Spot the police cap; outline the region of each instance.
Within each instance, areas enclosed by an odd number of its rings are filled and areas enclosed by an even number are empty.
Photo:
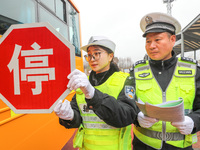
[[[140,26],[142,31],[144,32],[143,37],[147,37],[145,36],[149,33],[158,32],[168,32],[172,34],[176,34],[180,32],[181,30],[181,26],[179,22],[173,17],[167,14],[158,12],[153,12],[155,13],[150,13],[146,15],[141,19]]]

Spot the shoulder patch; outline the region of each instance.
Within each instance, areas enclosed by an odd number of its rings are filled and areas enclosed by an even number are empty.
[[[140,60],[136,62],[135,65],[135,66],[139,64],[146,64],[146,60]]]
[[[191,58],[185,57],[181,57],[181,60],[194,63],[197,64],[197,61]]]
[[[133,99],[134,99],[135,95],[135,90],[133,86],[125,86],[125,94],[128,98]]]

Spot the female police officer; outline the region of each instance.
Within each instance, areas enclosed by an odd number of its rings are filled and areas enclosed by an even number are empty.
[[[136,117],[137,111],[133,99],[135,95],[133,86],[128,86],[124,87],[125,82],[129,82],[128,74],[120,72],[117,66],[112,62],[114,55],[115,48],[115,44],[110,40],[104,37],[96,36],[92,36],[89,41],[88,45],[81,47],[88,53],[85,57],[89,64],[92,70],[89,76],[89,80],[85,74],[78,70],[74,70],[68,77],[70,80],[67,86],[72,90],[76,90],[76,94],[73,98],[70,106],[70,102],[66,100],[64,102],[60,101],[57,105],[54,110],[57,115],[60,119],[60,124],[68,128],[78,128],[79,126],[79,131],[76,136],[74,140],[74,147],[79,147],[80,149],[91,150],[127,150],[131,149],[131,126],[126,126],[131,124]],[[110,125],[116,124],[116,121],[120,121],[117,124],[124,127],[121,128],[117,128]]]

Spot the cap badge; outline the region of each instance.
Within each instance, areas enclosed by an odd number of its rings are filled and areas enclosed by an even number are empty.
[[[147,24],[147,25],[153,23],[153,21],[152,17],[148,16],[146,16],[145,20]]]

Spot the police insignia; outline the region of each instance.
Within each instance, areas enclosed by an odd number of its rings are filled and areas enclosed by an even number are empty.
[[[146,16],[145,20],[147,25],[153,23],[153,21],[152,17],[148,16]]]
[[[133,86],[125,86],[125,94],[128,98],[133,99],[135,96],[135,90]]]
[[[146,77],[150,75],[150,73],[143,73],[138,75],[140,76],[138,77]]]

